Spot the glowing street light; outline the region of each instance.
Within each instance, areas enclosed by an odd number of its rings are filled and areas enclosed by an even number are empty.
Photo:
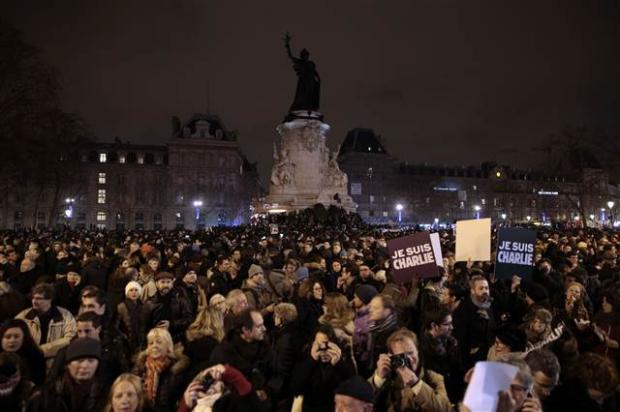
[[[595,219],[595,215],[594,214],[590,214],[589,217],[592,221],[593,220]]]
[[[395,207],[398,212],[398,222],[401,223],[402,221],[402,211],[404,208],[404,206],[402,204],[398,203]]]
[[[193,201],[193,205],[195,208],[195,219],[198,220],[199,220],[200,216],[200,209],[203,205],[203,202],[200,200],[195,200]]]
[[[507,216],[506,213],[502,213],[501,216],[502,220],[506,220]]]
[[[480,215],[481,207],[482,206],[476,205],[473,207],[476,213],[476,219],[480,219]]]
[[[609,201],[608,200],[607,205],[610,210],[615,206],[615,202],[613,201]]]
[[[532,216],[528,215],[527,214],[526,219],[529,223],[531,221],[531,217]]]

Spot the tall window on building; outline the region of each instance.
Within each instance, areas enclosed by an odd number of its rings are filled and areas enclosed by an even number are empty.
[[[102,163],[106,163],[107,161],[107,153],[100,153],[99,156],[99,162]]]
[[[106,202],[106,190],[104,189],[98,189],[98,204],[105,204]]]
[[[106,173],[102,172],[99,172],[98,175],[98,183],[101,184],[106,184]]]
[[[107,217],[106,212],[102,211],[98,211],[96,217],[97,221],[102,222],[106,221]]]

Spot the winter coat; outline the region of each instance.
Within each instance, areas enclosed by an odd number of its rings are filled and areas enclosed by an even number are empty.
[[[177,353],[177,359],[172,362],[159,376],[159,381],[153,403],[160,412],[172,412],[176,410],[177,401],[181,398],[189,377],[185,374],[191,362],[187,356]],[[132,372],[144,381],[147,373],[146,364],[147,352],[141,352],[136,359],[136,363]]]
[[[490,315],[488,319],[484,318],[479,312],[469,296],[467,297],[453,313],[454,335],[458,342],[461,353],[461,358],[465,369],[472,367],[476,361],[485,360],[489,350],[494,341],[496,324],[491,307],[486,312]]]
[[[570,380],[565,383],[555,388],[549,397],[544,402],[544,412],[564,412],[568,411],[591,412],[616,412],[620,406],[617,392],[610,397],[604,400],[602,404],[598,403],[590,397],[586,388],[581,382],[574,380]]]
[[[462,398],[464,386],[463,381],[464,371],[462,367],[460,352],[458,347],[458,343],[454,337],[450,336],[446,338],[435,338],[427,333],[421,335],[419,349],[426,368],[436,372],[443,376],[447,392],[450,399],[456,405]]]
[[[43,352],[46,359],[50,359],[55,356],[58,350],[68,345],[70,341],[77,332],[76,322],[72,314],[67,310],[61,307],[52,306],[51,310],[52,317],[49,324],[46,343],[41,345],[41,324],[36,312],[32,309],[27,309],[19,313],[15,318],[24,320],[27,324],[34,340],[40,347]]]
[[[303,344],[299,332],[299,325],[295,322],[291,322],[274,331],[272,342],[273,354],[273,369],[278,377],[282,382],[278,391],[280,398],[288,397],[290,388],[290,381],[293,373],[293,369],[296,363],[301,357],[301,348]]]
[[[160,322],[166,320],[170,322],[169,330],[175,342],[181,342],[185,340],[185,331],[194,319],[192,315],[190,305],[183,293],[175,289],[162,296],[159,292],[144,303],[142,310],[142,318],[141,325],[143,329],[140,337],[146,337],[149,330],[153,328]]]
[[[141,327],[140,325],[142,313],[142,308],[143,304],[140,300],[134,301],[127,299],[126,300],[118,304],[115,316],[114,328],[122,333],[127,337],[129,348],[132,354],[136,353],[139,350],[142,337],[141,336]]]
[[[74,316],[77,315],[81,305],[81,293],[85,285],[81,282],[77,285],[73,287],[70,286],[66,278],[64,278],[55,284],[56,291],[55,296],[56,296],[55,303],[58,306],[65,308],[71,312]]]
[[[95,377],[88,388],[88,392],[85,396],[80,405],[71,405],[71,399],[73,394],[82,393],[84,386],[73,383],[69,377],[65,375],[54,380],[50,383],[36,390],[28,402],[27,412],[80,412],[84,411],[93,412],[98,412],[102,411],[105,405],[108,392],[106,387]]]
[[[297,364],[293,373],[292,385],[292,392],[294,396],[303,395],[303,412],[330,412],[334,410],[334,389],[342,382],[353,376],[355,372],[350,363],[344,362],[342,358],[336,365],[316,361],[309,355],[304,360]]]
[[[388,412],[403,411],[436,412],[448,412],[452,410],[452,406],[448,397],[444,383],[443,377],[439,374],[432,371],[423,369],[419,374],[419,381],[412,388],[398,388],[394,379],[384,380],[379,378],[375,375],[371,376],[368,381],[375,391],[375,410]],[[400,405],[396,405],[400,399]]]
[[[302,337],[303,341],[309,341],[314,331],[318,325],[318,319],[323,313],[322,302],[313,298],[308,299],[306,298],[299,298],[296,304],[298,315],[297,321],[302,332]]]
[[[260,341],[246,342],[232,329],[221,343],[216,346],[211,355],[210,362],[212,365],[219,364],[228,364],[238,369],[252,384],[256,390],[264,389],[270,385],[277,389],[278,381],[269,381],[274,375],[272,368],[274,363],[273,358],[273,352],[270,346],[264,341]]]

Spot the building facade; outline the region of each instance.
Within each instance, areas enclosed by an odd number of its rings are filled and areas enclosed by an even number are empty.
[[[118,137],[114,143],[90,143],[79,151],[80,175],[70,187],[65,187],[59,195],[51,188],[44,188],[42,196],[35,196],[23,188],[16,196],[7,196],[0,211],[0,227],[12,229],[69,225],[73,227],[116,229],[170,229],[179,228],[194,229],[218,225],[236,225],[248,221],[250,200],[260,194],[260,183],[255,164],[250,164],[241,151],[235,132],[226,130],[219,116],[196,114],[184,123],[174,116],[172,137],[166,145],[136,145],[122,142]]]
[[[387,152],[380,138],[370,129],[353,129],[347,135],[340,148],[338,160],[340,166],[348,175],[350,194],[358,206],[357,211],[368,223],[439,224],[452,223],[456,220],[484,217],[515,222],[549,223],[555,221],[578,221],[585,216],[589,224],[608,224],[618,205],[618,187],[611,184],[608,173],[600,169],[584,168],[578,174],[559,176],[531,170],[519,170],[492,162],[487,162],[477,167],[442,167],[425,164],[412,165],[399,161]]]

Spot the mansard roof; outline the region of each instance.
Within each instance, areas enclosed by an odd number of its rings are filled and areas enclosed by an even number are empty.
[[[340,148],[338,156],[341,156],[348,153],[358,153],[387,154],[380,140],[380,136],[375,133],[373,129],[363,128],[356,128],[349,131],[345,139]]]

